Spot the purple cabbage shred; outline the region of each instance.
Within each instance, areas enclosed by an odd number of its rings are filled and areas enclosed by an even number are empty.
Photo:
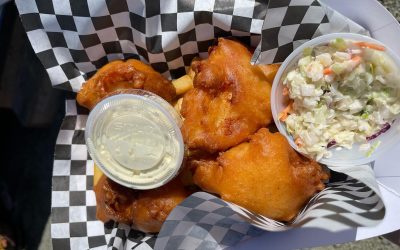
[[[368,141],[372,140],[376,138],[380,135],[384,133],[390,129],[391,125],[389,123],[385,123],[387,124],[384,124],[382,128],[377,132],[373,134],[370,136],[366,137],[367,141]]]
[[[334,140],[330,141],[327,145],[327,148],[330,148],[336,145],[338,143]]]

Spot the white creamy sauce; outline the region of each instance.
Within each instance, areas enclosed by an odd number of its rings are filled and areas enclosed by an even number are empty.
[[[97,157],[107,171],[113,176],[124,182],[130,183],[134,185],[150,185],[162,182],[171,176],[176,169],[179,168],[179,142],[173,126],[167,116],[153,105],[138,99],[128,99],[120,101],[117,106],[107,108],[98,118],[94,126],[93,138],[89,138],[90,142],[97,151]]]

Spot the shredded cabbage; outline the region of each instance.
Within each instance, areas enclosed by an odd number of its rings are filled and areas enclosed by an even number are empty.
[[[322,158],[332,156],[327,147],[340,147],[351,149],[354,143],[360,143],[360,150],[367,151],[370,156],[379,144],[370,145],[367,139],[381,131],[400,114],[400,74],[397,66],[384,50],[375,49],[367,43],[358,43],[354,41],[339,38],[332,41],[328,44],[306,49],[296,67],[287,74],[282,83],[289,89],[289,96],[293,101],[293,110],[285,120],[287,130],[295,139],[300,138],[302,142],[298,150],[318,160]]]

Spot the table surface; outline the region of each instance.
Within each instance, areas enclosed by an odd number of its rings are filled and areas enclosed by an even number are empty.
[[[381,2],[394,16],[399,22],[400,20],[400,1],[398,0],[379,0],[379,2]]]

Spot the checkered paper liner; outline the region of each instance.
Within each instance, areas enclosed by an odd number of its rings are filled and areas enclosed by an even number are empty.
[[[252,62],[258,64],[263,64],[282,63],[291,52],[305,42],[311,39],[325,34],[334,33],[339,33],[348,32],[369,35],[369,32],[361,26],[346,17],[335,11],[326,5],[315,0],[269,0],[268,11],[261,32],[261,41],[257,47],[252,58]]]
[[[361,166],[349,168],[334,168],[338,172],[333,172],[326,189],[316,195],[296,218],[292,224],[284,224],[254,213],[234,204],[224,201],[213,195],[202,192],[195,193],[186,199],[172,211],[158,235],[147,234],[133,229],[126,225],[111,222],[104,224],[96,219],[96,201],[93,189],[93,162],[88,154],[84,139],[84,133],[87,116],[87,110],[77,105],[73,95],[66,103],[66,116],[62,124],[56,143],[53,177],[51,231],[52,240],[54,249],[195,249],[222,249],[259,235],[265,230],[272,231],[283,231],[295,227],[319,228],[332,231],[338,231],[360,226],[372,226],[378,224],[383,218],[385,214],[385,208],[379,194],[379,190],[375,181],[372,169],[368,166]]]
[[[46,69],[54,86],[69,90],[77,91],[88,77],[110,60],[134,58],[147,62],[155,69],[167,77],[175,78],[185,74],[185,67],[189,66],[193,58],[207,55],[208,48],[215,42],[215,37],[222,37],[233,36],[252,46],[256,47],[260,40],[260,33],[267,7],[267,1],[261,0],[204,0],[200,1],[186,0],[146,0],[140,1],[70,0],[16,0],[17,5],[21,18],[29,39],[35,52]]]
[[[33,48],[49,75],[53,85],[62,89],[78,91],[86,80],[110,60],[135,58],[149,63],[155,69],[167,77],[177,78],[183,75],[193,59],[198,56],[206,57],[209,46],[214,44],[216,37],[235,37],[251,47],[257,47],[252,61],[259,63],[281,62],[295,48],[305,41],[313,37],[332,32],[366,32],[363,28],[336,12],[314,0],[167,0],[120,1],[92,0],[16,0],[21,19]]]
[[[130,230],[128,226],[111,221],[105,224],[96,219],[96,201],[93,186],[94,164],[88,153],[84,137],[84,132],[88,113],[86,109],[82,108],[76,104],[75,95],[73,94],[67,98],[66,105],[66,116],[61,126],[56,143],[53,172],[51,231],[52,242],[54,249],[139,249],[153,249],[156,236],[134,230]]]
[[[258,45],[252,61],[258,63],[281,62],[289,52],[308,39],[326,33],[342,31],[366,33],[361,27],[316,1],[302,0],[230,0],[226,1],[218,0],[197,1],[183,0],[106,1],[102,0],[17,0],[16,3],[23,23],[33,48],[47,71],[54,86],[77,92],[88,77],[109,61],[116,59],[136,58],[149,63],[154,68],[168,77],[174,78],[183,75],[195,56],[205,57],[209,46],[213,44],[216,37],[234,37],[253,47]],[[51,231],[55,249],[163,249],[178,249],[191,248],[195,245],[203,249],[223,248],[260,234],[261,230],[280,231],[299,226],[324,228],[329,225],[328,230],[339,230],[351,227],[376,225],[386,213],[372,173],[367,167],[358,171],[351,169],[341,169],[350,176],[338,182],[331,182],[327,188],[312,200],[292,224],[286,225],[252,213],[234,204],[230,204],[206,193],[197,193],[187,199],[171,213],[158,237],[133,230],[125,225],[111,222],[104,225],[95,218],[95,196],[93,190],[93,162],[88,154],[84,140],[84,130],[88,112],[76,105],[74,98],[67,101],[67,115],[61,129],[57,142],[54,165],[52,201],[52,220]]]

